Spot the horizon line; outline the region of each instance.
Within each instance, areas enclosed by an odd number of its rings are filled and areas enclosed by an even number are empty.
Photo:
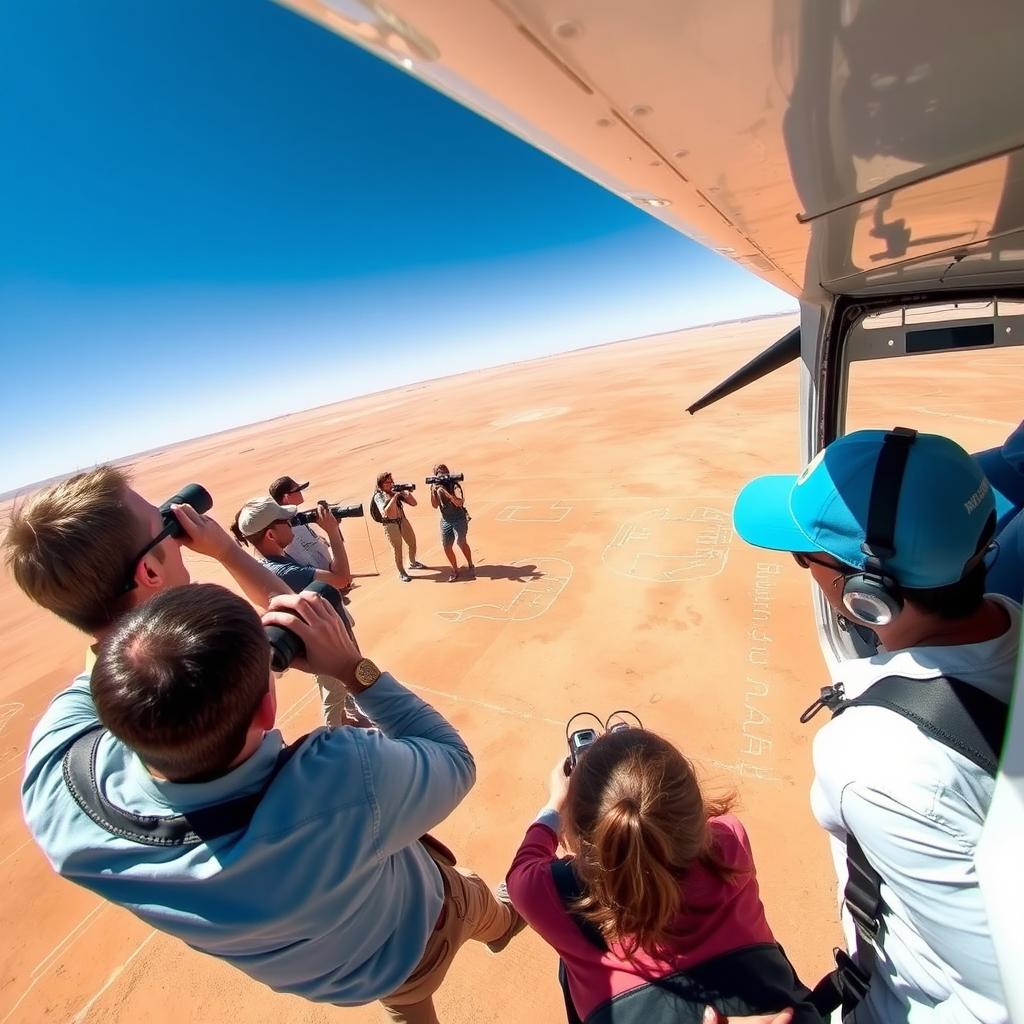
[[[439,375],[376,391],[371,391],[272,416],[261,420],[254,420],[207,433],[187,437],[96,464],[122,466],[143,458],[168,451],[186,444],[218,437],[251,427],[266,424],[363,398],[392,394],[419,388],[444,380],[552,359],[612,346],[636,342],[713,327],[725,326],[798,315],[799,309],[789,312],[772,312],[691,325],[687,327],[589,344],[557,352]],[[77,467],[66,472],[21,485],[0,494],[0,501],[5,503],[50,484],[56,483],[93,467]]]

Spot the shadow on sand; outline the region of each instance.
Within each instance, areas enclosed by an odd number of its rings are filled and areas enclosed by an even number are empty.
[[[459,570],[458,583],[471,582],[475,579],[511,580],[515,582],[524,583],[543,578],[545,574],[532,564],[518,566],[514,565],[476,565],[474,576],[463,565]],[[414,575],[415,569],[410,573],[414,578],[437,583],[448,583],[451,570],[447,564],[442,567],[429,565],[429,569],[434,571],[434,575]]]

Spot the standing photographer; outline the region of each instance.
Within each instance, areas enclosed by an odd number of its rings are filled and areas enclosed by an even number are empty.
[[[460,482],[453,479],[447,466],[442,463],[434,467],[432,477],[436,482],[431,484],[431,506],[439,510],[441,519],[441,540],[444,552],[452,568],[449,578],[449,583],[458,580],[458,567],[454,549],[456,540],[467,562],[467,567],[472,577],[475,570],[471,551],[467,539],[469,518],[465,503],[464,493]]]
[[[294,539],[294,529],[289,521],[298,511],[297,507],[280,505],[270,497],[258,496],[249,500],[237,513],[231,529],[240,544],[253,546],[264,564],[297,593],[302,592],[315,580],[327,583],[342,591],[352,583],[348,558],[338,524],[325,502],[319,502],[317,510],[317,525],[329,536],[331,547],[330,567],[323,569],[301,564],[287,552]],[[371,724],[358,708],[342,684],[337,679],[316,674],[315,679],[321,697],[324,721],[329,726],[353,725],[367,728]],[[352,619],[343,605],[339,611],[352,625]]]
[[[294,537],[286,549],[286,554],[299,564],[325,570],[331,568],[331,550],[322,538],[308,524],[298,524],[293,526]],[[309,482],[300,484],[292,476],[283,476],[272,482],[269,487],[269,494],[278,504],[300,506],[305,503],[303,491],[309,486]]]
[[[405,569],[402,551],[402,541],[404,540],[409,550],[409,567],[415,569],[424,569],[428,567],[416,560],[417,541],[413,528],[404,512],[403,505],[416,506],[418,502],[411,491],[404,488],[396,489],[392,475],[389,471],[378,474],[373,501],[389,542],[393,550],[399,577],[404,583],[411,580]]]

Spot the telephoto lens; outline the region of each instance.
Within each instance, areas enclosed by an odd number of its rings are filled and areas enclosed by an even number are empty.
[[[394,483],[393,488],[394,492],[413,491],[416,489],[416,485],[412,483]]]
[[[295,659],[305,653],[304,643],[295,633],[285,627],[273,625],[264,627],[266,635],[272,651],[271,664],[275,671],[282,672],[288,668]],[[320,581],[313,581],[304,592],[316,593],[330,603],[336,612],[341,608],[341,596],[338,590],[330,584]]]
[[[348,506],[336,505],[330,505],[329,510],[337,521],[345,518],[360,517],[365,515],[362,503]],[[289,521],[292,526],[315,523],[318,518],[316,509],[298,513]]]
[[[199,484],[191,483],[184,487],[160,506],[159,511],[166,527],[169,527],[169,537],[184,537],[184,531],[171,510],[171,506],[177,504],[188,505],[201,515],[206,513],[212,508],[213,502],[212,497],[206,489]]]
[[[425,483],[429,485],[437,485],[448,486],[456,483],[460,483],[464,481],[464,474],[460,473],[458,474],[431,476],[426,478]]]

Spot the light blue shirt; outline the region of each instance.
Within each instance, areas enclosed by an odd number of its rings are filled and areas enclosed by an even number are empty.
[[[417,967],[441,910],[443,891],[439,870],[416,839],[451,814],[475,782],[474,759],[456,730],[434,709],[385,673],[358,701],[380,729],[316,729],[271,784],[246,830],[192,847],[153,848],[114,836],[91,821],[71,796],[62,778],[62,758],[73,739],[99,722],[85,673],[55,698],[32,734],[22,794],[26,824],[55,869],[67,878],[132,911],[145,922],[231,964],[274,989],[318,1001],[350,1006],[369,1002],[394,992]],[[134,752],[106,733],[97,756],[98,783],[108,800],[138,814],[167,815],[217,803],[261,789],[283,744],[280,732],[272,731],[250,758],[222,778],[199,784],[179,784],[153,778]]]

